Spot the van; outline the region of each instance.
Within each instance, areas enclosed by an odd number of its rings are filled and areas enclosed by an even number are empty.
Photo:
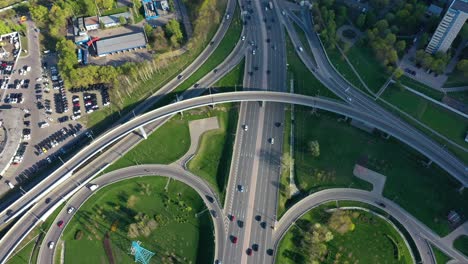
[[[89,189],[92,191],[96,190],[99,186],[100,185],[94,184],[93,184],[89,186]]]

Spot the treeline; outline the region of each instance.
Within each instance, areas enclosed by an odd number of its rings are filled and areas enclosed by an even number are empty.
[[[76,54],[76,46],[73,42],[62,37],[57,43],[56,49],[59,51],[58,56],[58,66],[66,87],[85,87],[97,83],[110,83],[116,86],[117,82],[117,77],[123,72],[119,67],[89,65],[85,67],[79,67]]]
[[[182,29],[180,23],[175,19],[171,19],[164,27],[158,26],[154,28],[150,24],[145,24],[144,29],[148,39],[150,45],[155,51],[159,52],[163,52],[167,51],[172,48],[178,48],[182,45],[184,41],[184,37]]]

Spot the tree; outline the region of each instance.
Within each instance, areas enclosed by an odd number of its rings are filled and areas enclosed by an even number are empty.
[[[406,42],[403,40],[399,40],[401,41],[397,41],[395,44],[395,47],[398,52],[403,52],[405,50],[406,46]]]
[[[344,234],[350,231],[354,230],[355,226],[352,221],[351,218],[347,212],[342,210],[338,210],[334,212],[333,212],[329,220],[328,225],[330,228],[343,235]]]
[[[144,25],[144,30],[145,34],[149,37],[151,36],[153,31],[153,27],[151,25],[147,24]]]
[[[401,78],[401,77],[403,74],[404,73],[402,69],[398,67],[398,68],[395,69],[394,74],[394,78],[397,79]]]
[[[96,2],[99,7],[105,9],[110,10],[113,6],[114,4],[114,0],[97,0]]]
[[[421,65],[426,69],[430,68],[433,61],[433,59],[431,55],[426,53],[421,62]]]
[[[363,27],[365,24],[366,15],[362,13],[358,16],[358,17],[356,21],[356,24],[358,28],[363,29]]]
[[[169,37],[170,41],[173,46],[177,46],[181,42],[183,38],[183,34],[181,30],[180,24],[176,19],[172,19],[168,21],[168,22],[165,26],[166,35]]]
[[[311,153],[313,157],[319,157],[320,155],[320,146],[318,141],[316,140],[312,141],[309,141],[308,144],[309,150]]]
[[[124,16],[120,16],[119,18],[119,22],[122,26],[123,25],[127,24],[127,20]]]
[[[30,12],[32,17],[34,21],[41,23],[45,23],[47,21],[49,12],[47,8],[46,7],[41,5],[37,5],[37,6],[30,8]]]
[[[457,64],[457,70],[461,71],[465,77],[468,77],[468,59],[462,59],[464,60],[460,60]]]

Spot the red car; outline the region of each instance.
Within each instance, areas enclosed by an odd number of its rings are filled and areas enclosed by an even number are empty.
[[[64,224],[64,223],[61,219],[57,224],[58,227],[62,228]]]
[[[231,240],[233,244],[236,244],[238,239],[236,236],[231,236]]]
[[[235,221],[235,216],[231,214],[230,216],[230,220],[233,221]]]

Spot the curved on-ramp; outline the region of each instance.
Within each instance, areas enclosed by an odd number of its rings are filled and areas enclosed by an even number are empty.
[[[99,189],[93,192],[84,187],[77,192],[66,204],[66,205],[57,216],[54,223],[60,219],[64,221],[64,228],[59,228],[54,224],[51,226],[44,238],[38,256],[38,263],[54,263],[54,250],[48,249],[48,243],[51,241],[57,242],[66,226],[72,218],[75,213],[67,214],[67,207],[72,206],[78,210],[88,199],[102,188],[117,182],[138,177],[151,176],[159,176],[166,177],[180,181],[186,184],[196,191],[200,195],[209,211],[207,212],[211,215],[212,210],[216,211],[217,217],[211,217],[213,221],[215,241],[215,259],[222,255],[225,239],[224,219],[221,204],[214,190],[202,179],[176,165],[139,165],[116,170],[101,176],[93,180],[92,182],[99,185]],[[210,201],[207,196],[213,197],[213,201]]]
[[[362,190],[346,188],[336,188],[321,191],[311,194],[302,199],[291,207],[286,212],[276,224],[274,233],[272,238],[276,254],[278,250],[279,243],[288,230],[298,219],[309,211],[322,204],[333,201],[340,201],[347,200],[361,202],[375,206],[375,202],[383,202],[386,207],[378,206],[381,210],[386,212],[393,217],[400,223],[401,223],[408,232],[413,240],[422,259],[422,263],[434,263],[434,258],[428,241],[434,244],[451,257],[454,258],[454,263],[468,263],[468,259],[464,255],[453,249],[452,245],[446,245],[440,237],[418,220],[392,201],[370,192]]]

